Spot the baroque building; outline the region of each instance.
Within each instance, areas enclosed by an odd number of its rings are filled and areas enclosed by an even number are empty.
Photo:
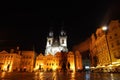
[[[32,72],[34,70],[35,56],[35,52],[33,51],[23,51],[19,50],[19,48],[18,46],[16,50],[12,49],[11,48],[10,52],[8,52],[4,50],[0,52],[0,70],[5,71],[11,72],[14,71],[23,71]]]
[[[119,20],[113,20],[111,21],[110,22],[108,26],[108,29],[106,33],[101,29],[103,28],[99,28],[96,30],[96,34],[93,33],[91,37],[90,51],[91,55],[90,53],[91,57],[91,67],[95,67],[100,66],[102,67],[107,66],[109,68],[111,68],[112,65],[112,69],[113,68],[120,65],[120,25]]]
[[[25,71],[32,72],[34,69],[35,56],[35,52],[33,51],[21,51],[21,60],[20,67],[20,71]]]
[[[44,55],[41,53],[38,55],[36,59],[35,70],[48,71],[52,70],[53,71],[65,69],[65,70],[69,70],[76,71],[74,70],[78,71],[76,70],[82,70],[83,68],[82,64],[82,60],[81,55],[79,51],[74,52],[68,51],[70,52],[58,52],[54,55],[50,54],[46,55]]]
[[[13,52],[8,53],[8,52],[4,50],[0,52],[0,70],[5,71],[11,72],[14,71],[19,71],[20,67],[21,55],[17,53]]]

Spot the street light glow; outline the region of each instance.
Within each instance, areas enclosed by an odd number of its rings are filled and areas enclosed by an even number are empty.
[[[106,31],[108,29],[107,26],[103,26],[102,29],[104,31]]]

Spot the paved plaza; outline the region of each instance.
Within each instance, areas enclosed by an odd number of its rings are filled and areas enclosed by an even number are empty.
[[[7,72],[0,72],[0,80],[119,80],[120,78],[120,73],[97,73],[83,72],[75,72],[77,73],[73,72],[37,72],[33,73],[25,72],[9,72],[11,73]]]

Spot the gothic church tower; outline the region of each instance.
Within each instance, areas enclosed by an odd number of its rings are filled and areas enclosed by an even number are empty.
[[[50,30],[49,35],[47,38],[47,43],[46,47],[48,47],[52,46],[53,40],[53,31],[51,31]]]
[[[67,46],[67,36],[65,31],[63,30],[61,30],[59,37],[59,39],[55,39],[53,33],[53,31],[50,31],[49,33],[49,37],[48,35],[47,40],[45,52],[46,55],[50,54],[54,55],[58,52],[65,51],[63,52],[67,52],[68,51]]]
[[[60,44],[60,46],[64,47],[64,50],[62,51],[68,51],[67,48],[67,36],[65,31],[63,30],[61,30],[59,38]]]

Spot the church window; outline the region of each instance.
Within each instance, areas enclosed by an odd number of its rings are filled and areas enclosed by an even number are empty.
[[[62,38],[62,44],[64,44],[64,40]]]
[[[47,41],[50,43],[48,44],[51,44],[51,40]]]

